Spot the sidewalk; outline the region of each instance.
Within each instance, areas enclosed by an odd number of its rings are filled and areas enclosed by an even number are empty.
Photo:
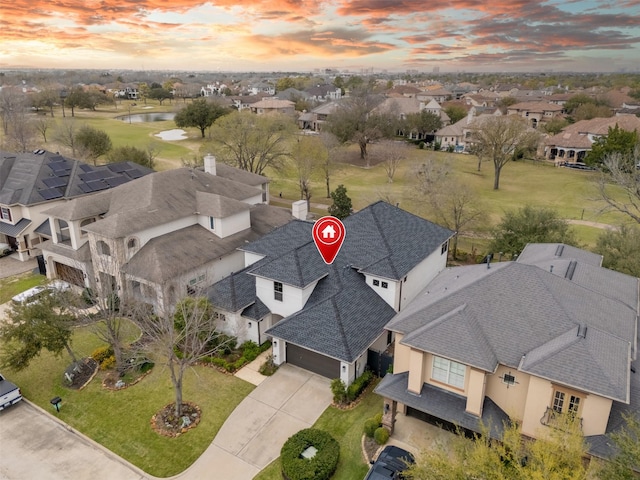
[[[259,367],[266,362],[267,358],[271,353],[271,350],[267,350],[259,355],[256,359],[243,367],[237,371],[234,375],[239,378],[248,382],[256,386],[261,384],[268,377],[263,375],[259,373]]]

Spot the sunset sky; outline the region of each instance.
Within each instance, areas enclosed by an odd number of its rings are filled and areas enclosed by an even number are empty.
[[[369,68],[402,71],[413,69],[430,72],[437,66],[441,72],[462,71],[599,71],[640,71],[640,0],[560,0],[554,1],[510,0],[215,0],[208,2],[184,0],[0,0],[0,69],[9,67],[253,71],[309,71],[317,68],[358,69]]]

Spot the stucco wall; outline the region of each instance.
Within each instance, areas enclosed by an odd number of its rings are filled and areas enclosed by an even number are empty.
[[[525,406],[530,379],[530,375],[502,365],[499,365],[495,373],[486,375],[486,395],[490,398],[504,411],[512,417],[518,420],[522,420],[524,415]],[[516,384],[512,385],[508,385],[503,382],[502,377],[506,374],[510,374],[514,376],[516,380]]]
[[[439,247],[409,272],[406,276],[406,281],[402,283],[402,288],[397,290],[399,295],[401,293],[399,305],[399,310],[403,309],[416,297],[418,293],[424,289],[431,280],[439,273],[446,268],[447,253],[441,254],[441,249]]]

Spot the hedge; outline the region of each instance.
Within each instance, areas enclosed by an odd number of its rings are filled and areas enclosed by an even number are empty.
[[[377,444],[381,445],[385,444],[388,440],[390,435],[388,430],[384,427],[380,427],[375,430],[374,434],[374,438]]]
[[[283,446],[280,453],[282,466],[282,473],[284,478],[290,480],[328,480],[336,470],[339,458],[340,448],[339,443],[328,433],[319,429],[308,428],[300,431],[288,439]],[[302,457],[302,453],[310,446],[316,447],[317,451],[314,457],[309,459]]]

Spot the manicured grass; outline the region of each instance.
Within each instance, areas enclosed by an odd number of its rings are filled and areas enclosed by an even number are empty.
[[[52,411],[49,399],[59,395],[63,400],[60,413],[56,414],[65,422],[150,474],[159,477],[166,477],[180,473],[196,460],[210,444],[220,427],[237,404],[255,387],[251,384],[232,376],[222,374],[212,368],[196,367],[187,371],[184,380],[183,399],[198,404],[202,410],[202,420],[197,427],[176,438],[163,437],[154,432],[150,425],[150,418],[164,406],[175,400],[168,370],[157,363],[149,375],[137,384],[121,391],[108,391],[101,386],[102,371],[82,391],[73,391],[63,386],[63,372],[71,360],[65,355],[57,359],[47,352],[43,352],[27,369],[21,372],[6,371],[7,376],[20,386],[25,397],[45,409]],[[97,347],[103,345],[87,328],[78,329],[74,337],[73,346],[80,356],[87,356]]]
[[[46,282],[47,280],[46,276],[32,273],[23,273],[25,274],[16,275],[8,278],[0,279],[0,304],[7,302],[14,296],[28,289]]]
[[[502,170],[499,190],[493,190],[493,165],[489,162],[482,163],[481,172],[477,172],[477,160],[476,156],[421,150],[411,149],[409,157],[398,167],[393,183],[389,183],[382,164],[375,165],[368,169],[358,166],[343,164],[331,179],[331,189],[343,183],[356,211],[381,198],[399,204],[401,208],[429,219],[434,219],[433,213],[425,200],[416,195],[416,168],[429,159],[450,164],[453,177],[471,187],[477,196],[478,204],[486,212],[486,221],[475,229],[485,235],[500,221],[505,212],[530,205],[555,209],[562,218],[583,220],[616,225],[626,220],[622,215],[611,212],[603,212],[605,205],[599,198],[596,183],[597,173],[556,167],[547,163],[527,161],[509,162]],[[282,191],[284,197],[296,199],[300,196],[294,170],[290,167],[277,172],[268,171],[267,175],[273,179],[270,186],[272,194],[277,195]],[[331,204],[331,200],[326,198],[326,189],[322,177],[316,176],[313,181],[311,202]],[[575,226],[580,242],[589,247],[594,245],[600,230],[592,227]],[[353,146],[346,152],[351,154],[350,159],[358,159]]]
[[[382,399],[369,389],[358,406],[351,410],[342,410],[332,407],[327,408],[316,422],[313,427],[329,432],[340,444],[340,458],[337,469],[332,478],[334,480],[351,480],[364,478],[369,467],[365,462],[362,455],[361,442],[365,420],[380,412],[382,408]],[[276,459],[253,479],[256,480],[282,480],[280,460]]]

